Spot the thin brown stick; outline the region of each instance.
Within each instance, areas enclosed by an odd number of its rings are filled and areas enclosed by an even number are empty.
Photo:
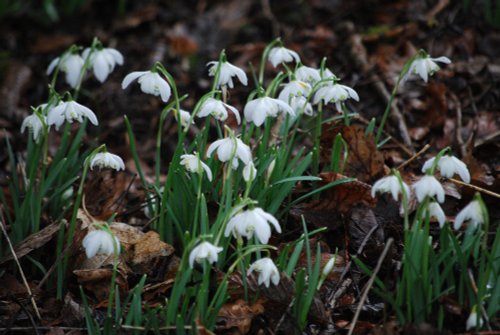
[[[422,149],[407,160],[401,164],[395,169],[399,170],[402,169],[402,168],[410,163],[425,152],[430,148],[430,144],[426,144]]]
[[[470,281],[470,284],[472,289],[476,295],[478,294],[478,290],[477,285],[475,281],[475,279],[471,269],[468,269],[468,273]],[[490,330],[491,332],[492,329],[489,323],[489,320],[488,315],[483,305],[481,303],[478,307],[480,308],[481,314],[483,319],[486,320],[486,325],[489,331]]]
[[[381,255],[378,260],[376,267],[369,280],[366,286],[361,298],[359,302],[354,316],[351,323],[348,335],[352,335],[353,333],[358,319],[363,306],[368,296],[368,294],[382,265],[383,262],[394,240],[393,238],[389,238]]]
[[[12,254],[21,275],[23,283],[26,288],[28,294],[38,320],[41,320],[41,316],[28,283],[24,273],[14,249],[8,234],[4,226],[4,222],[3,213],[0,209],[0,226],[3,233],[7,241],[10,250]]]
[[[378,74],[371,73],[371,68],[369,64],[366,48],[365,48],[360,34],[355,33],[354,25],[351,23],[346,26],[348,31],[351,35],[350,39],[351,49],[351,53],[357,64],[365,74],[368,74],[375,89],[388,104],[390,100],[391,94]],[[390,116],[398,126],[402,140],[407,147],[414,152],[412,143],[403,113],[399,109],[395,100],[391,103],[391,111]]]
[[[459,185],[468,187],[473,189],[479,192],[498,198],[500,198],[500,194],[494,192],[480,187],[472,184],[466,183],[462,181],[452,178],[449,179],[449,180],[454,183]]]

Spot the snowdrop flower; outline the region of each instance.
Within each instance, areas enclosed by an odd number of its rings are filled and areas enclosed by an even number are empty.
[[[322,271],[322,275],[323,277],[327,277],[332,271],[333,270],[335,265],[336,257],[334,254],[328,261],[326,265],[325,266]]]
[[[294,111],[296,115],[300,115],[302,113],[307,114],[305,115],[312,116],[313,114],[313,110],[312,105],[308,102],[307,101],[306,97],[302,96],[292,96],[290,99],[290,105],[291,107]]]
[[[466,330],[468,331],[472,329],[476,329],[481,328],[483,324],[483,320],[481,316],[479,316],[476,310],[476,306],[473,306],[472,310],[466,322]]]
[[[137,71],[129,74],[125,77],[122,83],[122,89],[126,89],[130,84],[132,82],[137,79],[138,82],[141,86],[141,90],[145,93],[150,94],[156,96],[160,96],[163,102],[167,102],[171,95],[171,89],[169,85],[166,80],[161,77],[158,73],[150,71]]]
[[[439,222],[440,228],[443,228],[446,218],[444,212],[440,206],[437,202],[431,201],[428,205],[427,210],[429,217],[430,218],[434,218]]]
[[[270,50],[268,57],[269,60],[275,68],[278,64],[291,62],[295,60],[296,64],[300,62],[300,58],[298,54],[294,51],[286,48],[284,47],[275,47]]]
[[[233,216],[228,223],[225,230],[225,236],[227,237],[232,233],[235,238],[240,236],[245,237],[249,240],[253,237],[254,233],[259,241],[264,244],[267,244],[271,234],[271,229],[269,224],[272,224],[277,232],[281,234],[281,228],[278,221],[275,217],[259,208],[255,208],[253,209],[244,211]]]
[[[211,115],[216,119],[223,122],[227,119],[228,115],[227,109],[229,109],[235,116],[238,124],[240,124],[241,120],[239,112],[236,108],[225,103],[219,100],[213,98],[209,98],[204,101],[202,106],[201,106],[200,110],[197,114],[198,117],[205,117]]]
[[[217,87],[225,86],[226,84],[230,88],[234,87],[233,81],[232,77],[236,76],[243,85],[247,87],[248,80],[246,75],[244,71],[238,67],[233,65],[225,60],[220,66],[219,79],[218,77]],[[212,61],[207,64],[207,66],[210,66],[209,71],[209,76],[215,76],[219,63],[218,61]]]
[[[302,81],[296,80],[288,83],[284,85],[283,90],[279,93],[278,99],[287,103],[294,97],[298,97],[303,96],[307,97],[311,93],[312,87],[307,83]]]
[[[441,68],[435,63],[438,62],[446,64],[450,64],[451,60],[444,56],[436,58],[432,58],[427,54],[424,56],[417,56],[412,62],[407,72],[402,79],[403,82],[407,80],[412,74],[418,74],[426,83],[428,80],[428,76],[432,76],[432,75]]]
[[[251,265],[247,271],[247,277],[254,271],[259,273],[258,282],[259,285],[264,284],[268,289],[270,284],[271,280],[275,286],[279,284],[280,278],[280,274],[277,268],[271,259],[266,257],[256,261],[253,263]]]
[[[74,101],[69,101],[65,102],[61,102],[56,106],[48,111],[47,122],[48,126],[55,125],[57,130],[66,120],[68,123],[72,123],[75,120],[79,122],[83,122],[83,117],[88,118],[93,125],[98,125],[98,121],[93,111],[86,107]]]
[[[402,185],[406,195],[409,196],[410,190],[407,184],[403,182],[400,183],[399,178],[394,175],[389,175],[391,176],[384,177],[377,181],[372,187],[371,194],[374,198],[377,192],[384,193],[391,193],[394,200],[398,202],[398,197],[399,193],[403,193],[401,186]]]
[[[22,123],[21,128],[21,133],[24,133],[25,129],[28,128],[33,137],[33,140],[37,143],[42,133],[44,125],[47,121],[45,116],[40,116],[35,113],[33,113],[25,118]],[[43,118],[43,123],[42,121]]]
[[[78,54],[69,53],[59,57],[55,58],[49,65],[47,69],[47,75],[51,74],[58,65],[60,70],[66,74],[66,81],[73,89],[77,86],[84,63],[84,59]]]
[[[325,69],[321,72],[320,70],[321,78],[322,79],[338,79],[332,71],[327,68],[323,68]]]
[[[439,203],[444,202],[445,196],[444,190],[442,186],[434,176],[426,175],[413,185],[418,202],[422,202],[426,196],[436,196]]]
[[[195,261],[201,264],[204,259],[208,260],[210,264],[217,262],[218,258],[218,254],[224,249],[222,247],[218,247],[206,241],[201,243],[197,246],[190,252],[189,259],[189,264],[192,269]]]
[[[181,154],[181,159],[180,164],[184,166],[188,171],[196,173],[203,173],[203,169],[207,175],[208,180],[212,182],[212,174],[211,170],[208,165],[203,162],[199,159],[198,155],[186,154],[182,155]]]
[[[236,169],[238,166],[238,158],[247,166],[252,159],[251,149],[239,139],[234,137],[226,137],[228,138],[221,139],[214,142],[209,146],[207,151],[207,155],[209,158],[216,149],[217,151],[217,155],[219,160],[223,162],[231,161],[233,169]]]
[[[458,174],[464,182],[469,183],[470,181],[470,174],[465,163],[453,156],[447,155],[443,155],[437,163],[437,167],[438,167],[441,175],[446,178],[452,178],[454,174]],[[431,169],[434,164],[436,157],[433,157],[425,162],[422,168],[422,172],[426,172]]]
[[[321,80],[320,70],[314,68],[302,65],[297,70],[296,68],[295,75],[296,79],[305,82],[309,83],[312,87],[317,82]]]
[[[85,250],[87,258],[91,258],[98,254],[103,254],[110,255],[115,253],[115,247],[118,254],[120,251],[120,242],[118,238],[109,232],[102,230],[95,230],[88,233],[83,240],[82,244]]]
[[[476,228],[476,227],[484,222],[484,217],[479,200],[474,200],[471,202],[458,213],[455,219],[454,224],[454,229],[457,230],[460,228],[465,221],[469,220],[472,225]]]
[[[252,161],[250,161],[243,169],[242,173],[243,177],[243,178],[246,182],[250,182],[254,180],[255,179],[257,175],[257,171]]]
[[[87,59],[90,56],[89,60],[90,64],[93,68],[93,71],[96,78],[102,83],[106,80],[109,75],[114,69],[116,65],[123,65],[124,60],[122,54],[118,50],[111,48],[94,49],[93,52],[91,48],[88,48],[83,51],[82,55],[83,59]]]
[[[117,170],[115,171],[125,170],[125,166],[123,161],[118,155],[112,154],[108,152],[101,152],[95,154],[90,163],[90,168],[92,169],[96,166],[100,168],[111,168]]]
[[[356,91],[349,87],[344,85],[338,84],[331,84],[322,87],[318,89],[314,96],[313,101],[314,104],[318,104],[322,99],[325,104],[331,102],[335,103],[337,109],[340,113],[342,110],[341,103],[350,98],[354,99],[355,101],[359,101],[359,97]]]
[[[253,121],[256,126],[261,126],[264,122],[267,117],[277,117],[278,112],[287,113],[295,117],[295,111],[286,103],[278,99],[267,97],[262,97],[250,101],[246,104],[244,108],[244,112],[245,118],[249,121]]]
[[[181,109],[179,113],[177,114],[180,114],[180,119],[181,126],[185,129],[189,128],[190,124],[190,120],[192,125],[193,123],[194,125],[194,120],[191,120],[191,115],[189,112]],[[179,118],[176,113],[176,119],[179,119]]]

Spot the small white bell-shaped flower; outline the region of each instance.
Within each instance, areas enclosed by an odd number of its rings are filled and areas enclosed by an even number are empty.
[[[84,59],[80,55],[72,53],[68,53],[60,57],[55,58],[49,65],[47,69],[47,75],[51,74],[58,65],[60,70],[66,74],[65,78],[67,83],[74,89],[78,84],[82,69],[84,65]]]
[[[163,102],[167,102],[171,95],[171,89],[167,81],[160,76],[157,72],[147,71],[138,71],[130,73],[126,76],[122,82],[122,88],[125,89],[136,79],[140,85],[143,92],[149,94],[156,96],[160,96]]]
[[[210,157],[215,150],[217,150],[217,155],[219,160],[223,162],[231,161],[233,169],[236,169],[238,166],[238,159],[242,161],[247,166],[252,159],[251,151],[248,145],[244,144],[240,139],[232,136],[222,139],[218,140],[212,143],[208,148],[207,152],[207,156]]]
[[[482,211],[480,202],[478,200],[474,200],[471,202],[459,212],[455,218],[454,225],[455,230],[461,229],[460,228],[465,221],[469,221],[470,224],[475,228],[483,223],[484,223],[484,215]]]
[[[291,62],[295,60],[296,64],[300,62],[300,58],[297,52],[291,50],[284,47],[275,47],[270,50],[270,51],[268,55],[268,58],[274,67],[277,67],[278,64]]]
[[[399,181],[398,177],[394,175],[390,175],[382,178],[377,181],[372,187],[371,192],[372,197],[376,197],[375,196],[377,192],[384,193],[391,193],[394,200],[398,202],[398,197],[401,192],[402,195],[403,189],[408,198],[410,190],[407,184]]]
[[[117,170],[115,171],[125,170],[125,166],[123,160],[117,155],[107,152],[99,152],[94,155],[90,163],[90,168],[93,169],[94,167],[105,168],[111,168]]]
[[[292,116],[296,116],[294,110],[286,103],[278,99],[267,97],[262,97],[250,101],[245,105],[244,112],[245,118],[249,121],[253,121],[256,126],[261,126],[264,122],[267,117],[276,117],[278,114],[278,112],[287,113]]]
[[[281,228],[277,219],[272,215],[259,208],[255,208],[241,212],[233,216],[228,222],[224,233],[227,238],[231,233],[236,237],[245,237],[250,240],[255,234],[260,243],[267,244],[271,235],[271,231],[270,224],[274,226],[275,230],[279,233],[281,233]]]
[[[112,48],[98,48],[93,50],[90,48],[88,48],[83,51],[82,55],[83,59],[87,59],[90,55],[89,62],[90,66],[92,66],[95,77],[102,83],[106,80],[109,75],[114,69],[116,65],[123,65],[124,61],[123,55],[117,50]]]
[[[419,76],[426,82],[428,81],[428,77],[431,76],[441,68],[435,63],[438,62],[446,64],[450,64],[452,62],[449,58],[442,56],[443,57],[431,58],[428,54],[424,55],[420,55],[415,58],[412,62],[407,72],[404,76],[402,80],[403,82],[407,80],[410,76],[415,74]]]
[[[268,289],[271,281],[275,286],[279,284],[280,278],[280,274],[275,264],[271,259],[266,257],[258,260],[251,264],[251,265],[247,271],[247,277],[254,271],[259,273],[258,280],[258,285],[264,284]]]
[[[439,169],[441,176],[448,178],[452,178],[457,173],[464,182],[469,183],[470,181],[470,174],[465,163],[453,156],[448,155],[444,155],[438,160],[437,165]],[[434,164],[436,157],[433,157],[425,162],[422,168],[422,172],[427,172]]]
[[[102,254],[109,255],[120,252],[120,243],[119,239],[110,232],[97,229],[99,230],[94,230],[88,233],[83,240],[82,244],[85,250],[87,258],[91,258],[98,254]]]
[[[413,185],[418,202],[422,202],[427,196],[431,197],[436,196],[438,202],[440,203],[444,202],[445,198],[445,194],[444,190],[442,186],[437,179],[433,176],[425,175],[418,181]]]
[[[205,241],[196,246],[190,253],[189,258],[189,264],[192,269],[195,261],[201,264],[203,260],[207,260],[211,264],[216,263],[218,259],[218,255],[223,249],[222,247],[218,247],[210,243]]]
[[[84,117],[88,118],[91,123],[98,126],[98,121],[96,116],[93,111],[86,107],[74,101],[69,101],[65,102],[61,102],[56,106],[48,111],[47,122],[48,126],[55,125],[57,130],[66,120],[69,123],[71,123],[75,120],[81,123]]]
[[[203,103],[197,115],[199,117],[208,117],[206,116],[211,115],[216,119],[223,122],[228,118],[228,113],[227,109],[229,109],[235,116],[238,124],[240,124],[241,120],[239,112],[236,108],[221,101],[217,99],[211,98],[207,98]]]
[[[202,173],[204,170],[206,174],[209,181],[212,181],[212,173],[210,167],[202,161],[200,159],[196,153],[196,155],[190,154],[183,154],[185,155],[181,155],[181,159],[180,164],[184,166],[188,171],[196,173]]]
[[[220,68],[218,81],[216,86],[219,87],[223,86],[227,86],[230,88],[234,88],[233,80],[232,78],[236,76],[243,85],[247,87],[248,81],[247,77],[244,71],[240,68],[226,61],[220,64]],[[207,64],[209,67],[209,76],[215,76],[219,63],[218,61],[212,61]]]

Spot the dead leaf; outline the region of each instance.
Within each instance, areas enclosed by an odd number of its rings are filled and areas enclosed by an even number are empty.
[[[244,299],[239,299],[233,303],[224,304],[218,312],[216,330],[219,331],[228,330],[235,327],[240,332],[237,334],[248,334],[251,328],[252,321],[254,317],[263,313],[264,313],[264,307],[261,300],[258,300],[255,304],[249,305]]]
[[[113,270],[109,268],[98,268],[100,269],[80,270],[74,270],[73,272],[77,277],[78,281],[87,291],[92,292],[99,301],[104,301],[109,297],[112,274]],[[121,296],[124,296],[129,292],[127,279],[125,274],[124,274],[118,269],[115,282],[114,284],[118,286]]]
[[[341,134],[343,139],[347,144],[348,156],[346,161],[340,160],[340,170],[345,175],[354,177],[363,182],[371,182],[381,177],[384,171],[384,158],[382,153],[377,150],[373,133],[366,135],[364,128],[359,125],[353,125],[349,126],[339,125],[335,123],[330,123],[323,126],[321,141],[321,157],[324,164],[329,164],[331,160],[332,148],[334,142],[337,134]],[[344,155],[343,148],[340,157]]]
[[[27,238],[18,244],[15,248],[15,253],[18,259],[43,246],[48,242],[56,235],[60,228],[61,224],[67,225],[66,221],[63,223],[59,222],[55,222],[44,228],[37,233],[31,235]],[[12,254],[8,254],[1,259],[0,260],[0,265],[4,263],[13,259]]]
[[[376,199],[371,196],[371,186],[360,181],[353,181],[346,183],[337,185],[322,192],[320,199],[304,204],[297,206],[291,210],[291,214],[296,217],[304,216],[306,220],[318,226],[325,226],[331,229],[336,229],[342,224],[341,215],[347,214],[355,207],[362,204],[368,207],[374,207],[376,203]],[[324,185],[347,178],[346,176],[333,172],[321,173],[320,176]]]

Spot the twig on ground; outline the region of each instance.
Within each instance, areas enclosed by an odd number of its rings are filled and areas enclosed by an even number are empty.
[[[452,178],[449,179],[449,180],[454,183],[459,185],[464,186],[471,188],[475,190],[494,197],[499,198],[500,198],[500,194],[494,192],[480,187],[472,184],[466,183],[462,181]]]
[[[23,270],[18,259],[10,239],[8,234],[4,226],[4,219],[2,210],[0,208],[0,226],[8,244],[10,250],[12,254],[21,275],[23,283],[26,288],[28,294],[38,320],[41,320],[41,316],[28,283]]]
[[[477,285],[474,278],[474,274],[473,274],[471,269],[468,269],[468,273],[470,281],[471,287],[475,294],[477,295],[478,291]],[[489,323],[489,320],[488,315],[483,305],[484,304],[479,304],[479,306],[482,316],[483,319],[486,320],[486,325],[489,331],[493,330],[492,329]]]
[[[347,264],[340,277],[338,282],[340,283],[336,285],[336,286],[331,292],[328,296],[327,301],[329,301],[330,302],[328,307],[332,309],[336,306],[334,306],[335,301],[338,297],[336,293],[340,288],[343,284],[343,279],[350,269],[352,262],[352,260],[347,263]],[[363,250],[369,239],[379,226],[379,224],[375,224],[366,235],[360,245],[357,251],[355,256],[356,256],[360,255]]]
[[[398,166],[396,169],[399,170],[401,169],[410,163],[425,152],[430,148],[430,144],[426,144],[422,149],[407,160]]]
[[[450,92],[450,96],[452,100],[456,107],[456,115],[457,119],[456,130],[456,140],[460,147],[460,149],[462,157],[465,157],[467,154],[467,149],[463,139],[462,128],[463,127],[462,120],[462,107],[460,102],[456,95]]]
[[[377,74],[373,73],[369,74],[370,72],[371,68],[368,61],[367,52],[362,41],[362,37],[358,34],[354,33],[354,27],[351,23],[347,28],[351,35],[350,39],[351,47],[351,53],[364,74],[368,74],[371,81],[374,87],[377,91],[384,99],[386,103],[389,103],[391,94],[387,89],[382,80]],[[397,105],[395,101],[393,101],[391,107],[392,112],[390,115],[399,126],[400,134],[406,146],[410,148],[414,152],[413,146],[404,117]]]
[[[354,316],[350,325],[350,329],[349,330],[348,335],[352,335],[353,333],[358,319],[363,306],[368,296],[368,294],[382,265],[383,262],[394,240],[393,238],[389,238],[382,253],[372,274],[366,286],[361,298],[359,302]]]

